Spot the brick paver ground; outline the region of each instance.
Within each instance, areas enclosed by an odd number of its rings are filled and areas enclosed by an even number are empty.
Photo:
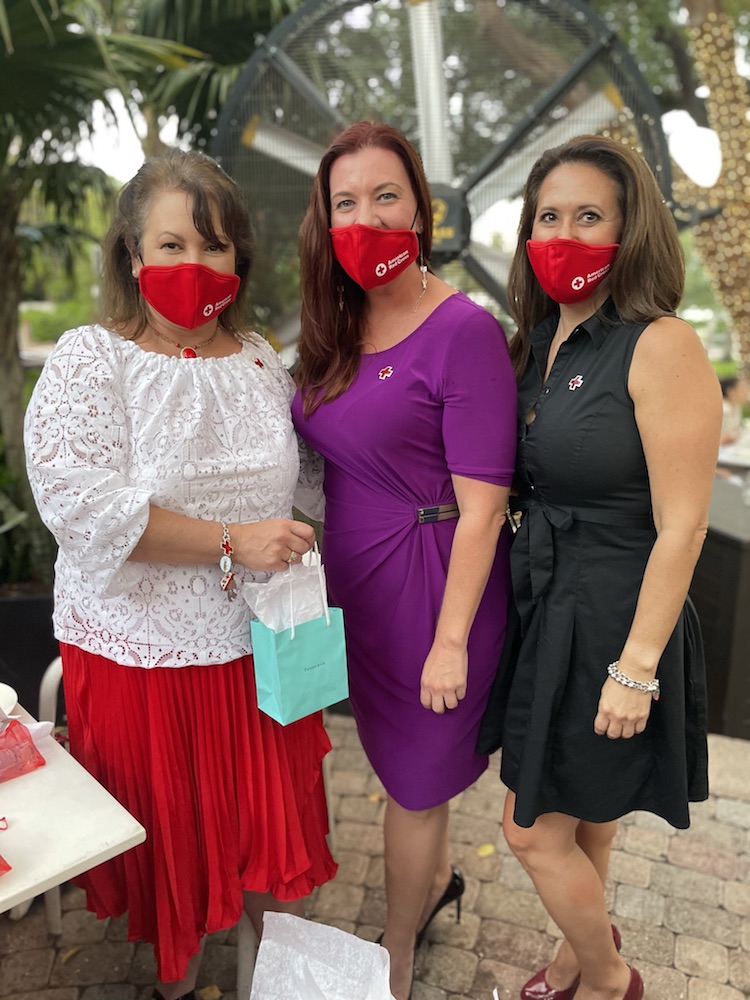
[[[693,823],[688,831],[676,831],[648,813],[635,813],[623,819],[616,839],[607,891],[612,915],[623,935],[623,953],[644,975],[647,1000],[745,1000],[750,988],[750,742],[710,736],[711,798],[692,808]],[[521,983],[553,956],[557,935],[526,876],[505,845],[499,820],[503,793],[494,759],[489,770],[475,785],[453,800],[451,819],[452,860],[463,869],[467,885],[459,924],[451,906],[436,918],[419,953],[413,1000],[491,1000],[495,988],[501,1000],[516,1000]],[[55,938],[48,933],[41,900],[18,923],[0,915],[0,998],[19,1000],[147,1000],[156,973],[150,946],[127,942],[123,920],[99,922],[85,910],[81,891],[70,885],[63,890],[63,934]],[[328,715],[327,724],[334,747],[332,762],[332,799],[335,818],[335,853],[341,867],[335,880],[320,889],[310,900],[310,916],[371,940],[382,931],[384,912],[382,837],[383,790],[367,763],[350,716]],[[203,1000],[236,1000],[236,930],[213,934],[206,945],[199,983]]]

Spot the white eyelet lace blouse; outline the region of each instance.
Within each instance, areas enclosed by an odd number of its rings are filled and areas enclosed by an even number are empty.
[[[40,514],[60,546],[56,566],[54,625],[57,639],[127,665],[144,667],[223,663],[250,652],[248,606],[240,599],[230,602],[220,588],[219,547],[214,565],[173,565],[129,562],[128,558],[146,527],[150,504],[193,517],[235,523],[290,516],[300,465],[297,440],[289,412],[295,386],[272,347],[257,334],[238,353],[224,358],[181,359],[149,352],[96,324],[66,332],[50,356],[37,384],[26,414],[25,439],[29,477]],[[296,504],[314,517],[322,515],[322,462],[305,450]]]

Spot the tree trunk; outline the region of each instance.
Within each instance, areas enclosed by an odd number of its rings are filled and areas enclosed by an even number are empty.
[[[570,62],[545,44],[523,33],[516,27],[496,0],[479,0],[477,14],[482,31],[502,58],[504,66],[516,68],[530,79],[537,88],[545,89],[553,86],[570,68]],[[583,102],[590,93],[587,83],[579,79],[561,99],[559,103],[571,110]]]
[[[160,132],[159,117],[151,105],[145,104],[140,109],[147,125],[146,135],[141,142],[145,157],[149,158],[164,152],[167,148],[166,144],[160,138]]]
[[[741,77],[736,67],[734,26],[729,16],[722,12],[722,0],[686,0],[690,21],[689,44],[701,82],[709,89],[706,105],[710,124],[719,136],[722,155],[722,169],[718,182],[709,192],[710,202],[721,207],[721,213],[700,223],[695,229],[695,245],[702,257],[718,298],[729,314],[732,329],[733,353],[742,374],[750,375],[750,166],[747,159],[750,146],[750,125],[748,118],[747,81]]]
[[[20,208],[12,185],[0,189],[0,430],[3,440],[6,468],[12,480],[12,498],[17,507],[27,513],[27,521],[13,529],[14,543],[27,546],[31,557],[30,574],[44,580],[51,578],[54,543],[49,533],[39,517],[27,479],[23,444],[24,396],[25,375],[20,356],[18,341],[18,317],[21,287],[19,253],[16,229]]]
[[[708,20],[711,15],[717,15],[723,13],[723,0],[684,0],[684,6],[688,12],[690,24],[695,27],[700,27]]]

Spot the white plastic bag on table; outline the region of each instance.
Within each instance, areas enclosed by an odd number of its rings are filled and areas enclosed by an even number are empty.
[[[393,1000],[389,985],[389,957],[386,949],[333,927],[283,913],[270,912],[264,913],[263,934],[256,961],[250,1000]]]

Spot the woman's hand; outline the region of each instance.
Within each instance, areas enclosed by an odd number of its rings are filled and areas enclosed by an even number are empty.
[[[146,562],[180,564],[218,564],[222,551],[222,522],[189,517],[150,505],[148,525],[129,558],[135,562]],[[315,540],[315,529],[307,523],[287,518],[276,518],[252,522],[228,524],[233,562],[252,570],[276,572],[286,569],[290,561],[299,562],[303,554],[311,549]]]
[[[451,478],[460,513],[453,539],[443,600],[431,649],[423,665],[420,683],[420,701],[423,707],[439,714],[456,707],[466,694],[468,670],[468,638],[495,556],[498,536],[505,517],[509,489],[454,474]]]
[[[423,707],[431,710],[438,714],[444,713],[446,709],[454,709],[465,696],[467,687],[468,654],[465,646],[450,647],[435,639],[423,667],[420,685],[420,700]]]
[[[252,570],[259,571],[276,572],[285,570],[291,562],[299,562],[303,554],[311,549],[315,540],[315,532],[313,527],[305,522],[284,518],[274,518],[251,523],[233,524],[229,526],[231,540],[234,550],[234,561]]]
[[[650,714],[652,697],[650,693],[642,692],[625,686],[608,677],[602,687],[597,714],[594,721],[594,729],[597,735],[605,735],[611,739],[628,739],[644,731]]]

